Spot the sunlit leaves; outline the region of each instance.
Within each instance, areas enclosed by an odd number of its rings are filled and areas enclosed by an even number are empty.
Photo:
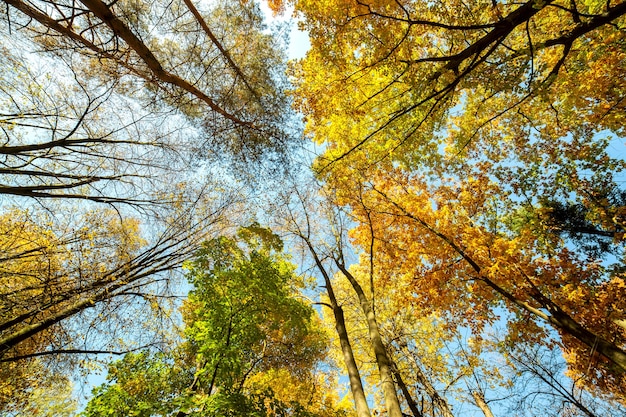
[[[405,288],[404,304],[425,313],[437,315],[453,326],[468,326],[477,335],[496,322],[502,309],[510,311],[510,338],[518,343],[560,343],[574,369],[595,357],[594,337],[607,341],[622,355],[626,334],[618,324],[625,313],[617,298],[608,300],[605,290],[619,280],[623,254],[621,214],[621,180],[625,167],[617,139],[622,136],[624,38],[622,29],[626,5],[591,2],[457,2],[385,1],[293,2],[312,38],[312,50],[294,69],[298,102],[307,119],[307,134],[327,147],[314,166],[338,204],[347,207],[356,224],[351,234],[357,246],[377,261],[379,285]],[[599,375],[587,375],[588,381],[603,379],[618,392],[605,358],[596,362]],[[594,335],[589,337],[563,324],[569,320]],[[562,340],[543,327],[549,323],[562,335]]]
[[[310,307],[298,297],[298,282],[293,267],[278,250],[283,246],[281,240],[270,231],[255,224],[239,231],[240,239],[223,236],[206,242],[187,265],[187,276],[193,288],[182,307],[186,327],[184,333],[186,340],[166,353],[150,353],[130,354],[109,367],[108,383],[96,389],[86,411],[89,416],[114,415],[192,415],[327,416],[336,415],[335,400],[321,385],[326,377],[316,369],[324,358],[326,338]]]
[[[206,243],[195,260],[188,265],[190,282],[196,287],[190,294],[187,310],[191,310],[187,319],[189,323],[187,333],[191,343],[196,345],[205,370],[203,378],[210,379],[213,371],[216,379],[232,387],[245,379],[246,372],[253,368],[257,359],[265,358],[258,366],[278,369],[300,363],[305,367],[317,359],[324,346],[315,341],[316,332],[310,308],[293,298],[290,286],[294,284],[293,266],[272,252],[282,244],[277,238],[258,226],[242,230],[243,239],[241,243],[225,237]],[[247,254],[239,245],[249,245]]]

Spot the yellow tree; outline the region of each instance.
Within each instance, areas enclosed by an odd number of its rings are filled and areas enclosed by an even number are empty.
[[[500,135],[496,128],[504,116],[515,119],[527,129],[519,140],[534,135],[555,139],[575,130],[580,134],[585,126],[593,132],[620,128],[623,61],[621,26],[626,5],[588,1],[473,2],[470,6],[460,1],[371,1],[347,0],[338,2],[292,1],[304,27],[309,31],[312,47],[305,59],[294,67],[300,108],[307,116],[310,131],[316,141],[329,143],[331,147],[319,162],[320,168],[362,150],[374,152],[369,159],[392,157],[415,167],[429,161],[434,164],[439,146],[449,130],[458,127],[463,133],[451,136],[452,154],[460,154],[471,145],[485,142],[497,147]]]
[[[517,314],[510,319],[510,342],[548,342],[546,324],[561,333],[560,343],[573,370],[585,374],[591,360],[595,365],[595,373],[586,375],[588,382],[616,393],[622,392],[624,329],[621,321],[624,315],[623,292],[623,275],[605,269],[598,263],[579,258],[554,235],[543,236],[553,240],[550,246],[536,235],[533,224],[517,229],[505,220],[490,218],[487,208],[501,208],[499,186],[470,180],[460,184],[455,181],[435,188],[427,186],[422,178],[416,176],[408,177],[397,171],[384,173],[364,186],[363,193],[367,207],[375,208],[367,212],[362,209],[362,201],[345,203],[350,204],[361,224],[354,231],[355,240],[364,248],[370,248],[370,220],[374,215],[380,242],[377,247],[378,261],[385,272],[380,286],[406,285],[409,290],[405,302],[424,313],[439,312],[458,324],[469,326],[478,334],[498,318],[495,308],[506,306]],[[507,219],[515,225],[517,219]]]
[[[315,164],[316,171],[339,196],[337,204],[349,206],[358,222],[354,237],[363,250],[371,252],[371,224],[376,224],[382,262],[389,282],[409,282],[413,289],[406,302],[428,311],[438,310],[479,332],[496,319],[498,308],[507,307],[512,313],[510,339],[519,343],[546,340],[552,329],[560,334],[556,341],[563,348],[572,372],[585,374],[588,382],[618,394],[622,392],[626,367],[622,265],[623,201],[619,175],[626,167],[611,136],[623,135],[624,75],[624,2],[565,1],[485,2],[368,1],[350,0],[338,2],[291,1],[311,36],[311,52],[293,67],[298,105],[307,118],[307,134],[327,147]],[[597,236],[597,250],[588,250],[569,237],[578,234]],[[618,256],[612,268],[605,247]],[[565,221],[563,213],[577,213],[579,218]]]
[[[296,187],[293,191],[293,196],[289,193],[281,198],[282,202],[278,207],[271,207],[281,213],[278,217],[281,229],[296,237],[304,252],[310,255],[314,266],[322,277],[322,286],[328,301],[322,304],[329,308],[332,312],[332,319],[340,348],[343,361],[348,377],[351,395],[354,402],[357,417],[370,417],[371,413],[359,366],[356,360],[351,337],[348,332],[344,309],[337,297],[333,280],[333,271],[329,269],[327,259],[331,259],[330,268],[335,265],[329,252],[333,252],[333,246],[328,250],[316,232],[321,228],[320,219],[316,218],[317,211],[312,210],[315,190],[300,190]],[[322,208],[329,208],[325,204]],[[322,223],[326,219],[322,217]]]
[[[443,357],[448,355],[447,349],[456,342],[458,322],[448,321],[433,310],[421,310],[407,300],[412,291],[410,283],[389,277],[395,272],[390,269],[379,241],[381,228],[379,215],[370,211],[371,218],[357,218],[336,207],[329,192],[310,187],[293,189],[291,206],[282,202],[275,206],[275,213],[280,211],[284,229],[296,237],[296,243],[309,258],[313,268],[318,271],[323,292],[320,296],[325,319],[336,332],[337,361],[343,360],[358,416],[368,416],[373,404],[375,412],[383,410],[392,415],[395,411],[417,415],[454,415],[449,400],[452,391],[465,395],[465,401],[475,405],[480,402],[472,398],[471,393],[480,393],[480,387],[471,387],[466,395],[465,390],[457,387],[451,388],[446,384],[456,384],[472,375],[471,371],[486,363],[479,358],[480,347],[455,363]],[[351,246],[347,234],[348,226],[355,221],[362,221],[364,241],[356,240],[361,246]],[[482,366],[489,370],[479,379],[482,385],[498,380],[499,374],[487,366]],[[366,200],[361,200],[361,206],[368,211]],[[374,401],[368,405],[367,397]],[[480,403],[487,410],[487,403]]]
[[[3,393],[0,403],[3,407],[9,404],[16,408],[27,397],[26,393],[45,383],[48,373],[38,356],[66,349],[73,344],[68,332],[61,329],[58,324],[72,309],[74,314],[94,305],[87,300],[106,287],[115,288],[114,279],[106,279],[107,271],[129,261],[143,245],[137,233],[137,224],[121,224],[109,213],[99,213],[86,220],[80,233],[65,236],[59,235],[38,225],[27,212],[14,209],[1,216],[0,226],[2,230],[0,247],[2,252],[0,279],[2,286],[0,293],[0,368],[3,375]],[[89,265],[80,269],[82,278],[75,270],[76,265],[84,262]],[[79,245],[81,250],[71,249]]]

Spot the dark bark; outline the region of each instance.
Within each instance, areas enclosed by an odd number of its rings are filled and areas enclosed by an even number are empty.
[[[399,387],[402,392],[406,402],[410,410],[414,417],[424,417],[408,388],[402,377],[401,373],[394,362],[392,360],[392,372]]]

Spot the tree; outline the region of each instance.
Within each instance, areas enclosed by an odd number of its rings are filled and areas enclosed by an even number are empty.
[[[312,48],[307,57],[293,67],[298,108],[307,116],[307,134],[326,147],[314,165],[319,176],[338,195],[337,204],[347,207],[355,221],[354,242],[371,257],[375,240],[378,263],[384,272],[380,286],[405,283],[416,296],[406,300],[408,306],[436,314],[480,332],[495,321],[500,308],[508,308],[511,331],[518,343],[547,341],[552,328],[561,334],[551,341],[560,344],[572,370],[585,376],[587,382],[622,396],[626,362],[621,264],[624,250],[620,229],[622,206],[618,199],[606,197],[619,194],[619,177],[625,168],[624,159],[612,151],[612,135],[623,136],[623,27],[626,4],[569,1],[483,2],[357,1],[334,2],[291,1],[310,33]],[[554,229],[555,204],[545,205],[548,200],[569,207],[579,207],[590,229],[617,232],[609,246],[618,259],[614,268],[575,249],[567,235]],[[522,212],[530,222],[519,221]]]
[[[550,247],[548,259],[541,242],[528,229],[514,236],[501,232],[507,224],[488,223],[481,208],[498,204],[488,189],[477,190],[474,184],[451,183],[437,188],[437,194],[424,192],[425,183],[417,176],[405,177],[396,172],[372,180],[362,191],[365,201],[359,200],[350,203],[359,224],[353,234],[362,247],[369,248],[370,217],[379,228],[378,260],[389,280],[398,280],[398,285],[407,285],[415,295],[406,301],[427,313],[435,311],[462,325],[470,326],[478,334],[496,319],[495,307],[506,307],[517,313],[509,318],[513,340],[520,342],[546,343],[549,339],[543,324],[551,326],[561,334],[561,344],[569,356],[572,369],[585,365],[596,352],[603,356],[594,367],[604,375],[596,380],[591,374],[588,381],[619,393],[622,382],[623,329],[620,324],[623,309],[619,288],[622,277],[618,275],[610,276],[600,265],[580,260],[565,247]],[[585,305],[607,306],[601,309],[580,307]],[[369,212],[362,210],[361,205],[377,209]]]
[[[374,351],[386,408],[390,416],[401,416],[402,414],[392,373],[390,360],[379,331],[373,298],[368,298],[360,283],[347,267],[344,250],[345,238],[342,220],[327,202],[312,200],[321,205],[328,218],[321,220],[326,227],[335,233],[329,235],[333,242],[327,247],[319,240],[316,244],[314,239],[319,239],[314,231],[322,225],[313,225],[313,213],[306,196],[302,191],[295,189],[292,196],[286,196],[286,205],[290,205],[289,197],[295,197],[295,203],[301,206],[300,210],[287,209],[285,228],[298,239],[311,258],[323,279],[323,283],[328,301],[322,304],[332,310],[334,323],[341,348],[345,366],[350,380],[350,386],[358,416],[369,416],[370,412],[359,369],[354,357],[354,353],[348,332],[343,308],[338,302],[333,281],[333,269],[346,278],[358,299],[362,312],[362,317],[367,325],[370,345]],[[298,216],[297,211],[302,213]]]
[[[367,252],[358,246],[352,246],[347,234],[348,226],[361,219],[351,217],[350,213],[339,208],[332,191],[311,187],[305,190],[297,188],[292,191],[293,205],[279,217],[286,218],[285,230],[294,235],[311,259],[323,279],[321,286],[324,290],[321,304],[332,310],[333,314],[328,316],[329,325],[336,328],[358,415],[369,415],[370,411],[365,396],[374,398],[374,408],[391,414],[395,407],[401,414],[419,416],[454,415],[450,401],[454,392],[456,403],[461,392],[456,386],[488,361],[480,359],[480,349],[457,361],[443,358],[450,356],[450,346],[455,344],[459,328],[426,310],[407,308],[406,297],[410,297],[410,290],[404,283],[390,280],[385,264],[380,263],[377,216],[372,211],[368,230],[364,234],[368,240]],[[496,370],[486,366],[487,370],[480,379],[480,383],[491,384],[501,375]],[[470,396],[465,402],[488,409],[484,400],[480,402]],[[369,211],[365,200],[361,200],[362,210]]]
[[[256,150],[267,149],[272,144],[285,145],[287,141],[281,124],[288,115],[284,110],[285,101],[279,73],[275,69],[281,66],[282,56],[279,52],[278,39],[262,32],[264,28],[258,6],[252,2],[224,2],[210,10],[200,10],[190,1],[158,3],[114,3],[110,5],[98,0],[76,3],[59,1],[47,8],[45,3],[6,0],[10,22],[19,23],[27,35],[35,38],[43,48],[56,53],[70,50],[78,65],[84,65],[92,80],[126,80],[122,88],[129,93],[137,91],[137,97],[148,103],[168,105],[190,117],[200,119],[198,125],[211,134],[221,150],[243,158],[251,158]]]
[[[434,252],[449,250],[449,246],[432,232],[412,226],[401,219],[383,198],[376,199],[369,189],[363,189],[361,195],[351,193],[350,210],[343,210],[323,199],[333,195],[323,190],[317,190],[323,197],[299,189],[294,191],[288,213],[284,202],[278,202],[273,211],[283,208],[284,230],[296,235],[303,250],[310,253],[310,261],[320,272],[320,283],[325,293],[320,302],[328,308],[329,327],[335,327],[339,341],[336,356],[344,358],[349,378],[358,382],[352,386],[356,401],[361,393],[376,400],[367,407],[385,410],[379,368],[359,295],[346,275],[354,279],[375,310],[376,326],[391,368],[394,391],[400,400],[403,414],[419,416],[473,415],[480,410],[487,417],[509,407],[513,409],[532,395],[553,399],[536,407],[549,414],[552,406],[560,413],[559,403],[565,404],[571,413],[594,409],[599,414],[604,410],[619,410],[618,402],[623,400],[617,388],[601,384],[618,382],[603,363],[594,363],[595,372],[604,373],[598,383],[572,372],[578,366],[568,358],[571,380],[558,373],[567,367],[562,359],[553,358],[551,363],[538,365],[537,373],[528,372],[525,378],[518,378],[518,374],[534,363],[528,359],[520,359],[524,363],[512,365],[512,358],[524,349],[538,348],[560,352],[559,347],[568,352],[571,346],[559,341],[558,333],[523,315],[508,314],[499,301],[489,298],[489,291],[458,270],[463,269],[462,258],[453,259],[451,264],[428,264],[443,258]],[[450,217],[438,216],[439,222],[461,220],[462,209],[473,205],[458,205],[452,197],[472,199],[477,193],[467,194],[455,188],[437,200],[439,210],[445,210]],[[490,340],[494,331],[509,324],[507,339],[495,344]],[[435,211],[433,205],[416,201],[410,206],[423,212]],[[540,369],[544,366],[551,371],[554,385],[546,384]],[[402,230],[403,239],[387,240],[391,228]],[[518,285],[511,265],[507,285]],[[494,257],[501,243],[493,241],[489,249]],[[349,241],[344,234],[346,225],[353,225]],[[524,259],[522,255],[515,259],[519,267],[525,270]],[[550,296],[554,302],[563,301],[556,292]],[[466,253],[479,254],[479,249],[468,247]],[[396,173],[388,182],[401,183]],[[522,287],[513,294],[523,298]],[[455,206],[456,211],[447,208],[443,202]],[[597,326],[605,333],[608,326]],[[503,269],[505,259],[498,256]],[[412,191],[400,187],[409,196]],[[346,273],[340,271],[344,261]],[[369,178],[379,185],[378,178]],[[580,362],[589,365],[589,359]]]
[[[72,398],[72,392],[73,384],[59,375],[51,379],[52,385],[45,387],[40,387],[35,389],[31,397],[26,411],[31,415],[39,417],[70,417],[74,416],[78,405],[76,400]]]
[[[255,2],[224,2],[207,10],[198,10],[191,1],[159,5],[114,3],[110,8],[101,2],[86,5],[58,2],[50,9],[42,2],[7,2],[7,15],[3,24],[3,44],[15,45],[19,48],[3,47],[0,99],[4,109],[0,117],[3,139],[1,147],[0,194],[44,199],[77,199],[108,203],[124,203],[136,206],[173,204],[167,197],[174,185],[182,183],[179,172],[196,169],[207,160],[224,165],[227,160],[245,162],[246,170],[265,165],[289,150],[293,136],[288,133],[291,114],[284,91],[285,81],[280,69],[284,60],[281,39],[267,31]]]
[[[67,235],[47,231],[29,219],[28,213],[15,210],[2,217],[2,243],[3,255],[0,280],[3,284],[0,308],[0,368],[9,386],[18,389],[17,393],[2,398],[2,405],[12,402],[29,391],[19,391],[20,384],[41,380],[46,374],[41,367],[49,357],[61,361],[72,354],[122,353],[139,345],[153,343],[150,336],[142,338],[133,336],[131,329],[137,330],[138,323],[132,319],[141,309],[145,317],[151,317],[150,309],[155,308],[160,296],[167,294],[161,287],[172,279],[171,272],[193,253],[194,241],[189,238],[188,231],[194,231],[199,239],[211,231],[211,223],[220,219],[221,213],[212,213],[209,217],[199,218],[190,210],[187,219],[180,217],[148,243],[138,234],[138,224],[127,219],[120,219],[114,211],[98,211],[79,219],[83,221],[78,230],[74,229],[77,223],[70,223]],[[127,307],[132,299],[135,311]]]
[[[307,114],[311,133],[319,140],[334,144],[319,163],[319,168],[354,153],[367,153],[374,162],[392,152],[392,158],[413,166],[436,161],[434,157],[443,135],[436,133],[448,128],[450,153],[464,155],[480,143],[507,139],[507,135],[494,133],[494,127],[502,125],[534,127],[539,137],[566,135],[569,130],[584,134],[583,126],[595,131],[620,129],[621,81],[614,80],[624,71],[620,60],[622,35],[619,29],[626,7],[623,3],[579,2],[575,1],[477,2],[468,5],[463,2],[381,1],[346,0],[339,2],[311,2],[307,1],[273,2],[293,4],[311,38],[312,48],[295,73],[299,78],[300,108]],[[527,138],[531,132],[518,132]]]
[[[504,371],[513,373],[514,389],[519,389],[519,393],[513,393],[519,400],[518,404],[512,403],[511,411],[526,413],[528,415],[534,415],[547,409],[554,408],[555,412],[567,410],[570,415],[591,417],[606,415],[618,415],[624,413],[623,406],[619,404],[613,403],[600,393],[594,393],[593,387],[589,392],[574,379],[564,378],[565,367],[559,356],[558,350],[550,350],[539,346],[531,347],[523,347],[519,346],[515,349],[509,349],[506,355],[509,362]]]
[[[5,235],[1,237],[0,282],[4,283],[0,303],[0,372],[7,377],[9,394],[2,397],[2,405],[27,381],[37,380],[48,362],[76,354],[124,353],[155,341],[129,330],[132,315],[153,313],[164,316],[177,268],[197,249],[199,243],[225,228],[226,218],[235,219],[239,214],[234,211],[227,216],[224,212],[242,201],[241,192],[226,178],[235,176],[235,163],[255,161],[246,167],[269,165],[291,144],[286,121],[290,118],[284,87],[282,41],[265,27],[255,2],[225,2],[200,10],[191,2],[169,3],[38,2],[6,1],[7,12],[0,24],[2,51],[0,62],[0,192],[3,196],[0,217]]]
[[[182,308],[186,325],[184,343],[168,353],[150,353],[130,354],[111,366],[107,383],[95,389],[93,398],[86,409],[86,415],[206,415],[277,415],[328,416],[337,414],[324,399],[333,397],[316,386],[316,367],[324,358],[326,347],[323,333],[317,326],[313,310],[300,299],[296,290],[299,279],[294,272],[294,267],[280,253],[282,242],[267,229],[254,225],[240,230],[239,238],[221,237],[205,243],[187,267],[187,276],[194,288]],[[292,394],[273,390],[291,382],[291,390],[297,391],[306,386],[307,396],[296,402]]]
[[[240,248],[235,240],[223,238],[207,242],[189,266],[189,279],[195,289],[190,295],[187,309],[188,335],[191,344],[196,345],[203,373],[210,383],[206,391],[210,394],[217,380],[230,387],[241,387],[245,385],[248,375],[256,369],[271,368],[279,369],[287,364],[301,364],[305,368],[320,359],[324,349],[321,334],[315,334],[312,309],[295,297],[298,279],[294,273],[294,267],[279,255],[283,243],[266,229],[253,225],[240,231],[241,242],[249,248]]]

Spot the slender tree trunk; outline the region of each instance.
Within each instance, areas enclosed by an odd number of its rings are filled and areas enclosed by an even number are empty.
[[[351,345],[349,341],[348,335],[345,323],[344,313],[341,307],[337,305],[335,300],[332,308],[335,319],[335,328],[336,328],[349,378],[351,390],[355,402],[357,417],[369,417],[371,415],[364,391],[358,367],[356,363]]]
[[[356,412],[358,417],[371,417],[371,413],[368,405],[359,371],[348,336],[343,310],[338,304],[336,298],[329,275],[324,267],[315,250],[307,239],[301,236],[306,243],[325,282],[325,286],[334,316],[336,329],[349,378],[351,392],[355,403]]]
[[[123,289],[148,276],[171,269],[190,252],[185,251],[178,254],[168,254],[164,252],[168,249],[175,248],[175,244],[168,244],[167,246],[150,248],[130,262],[121,266],[105,277],[110,279],[110,285],[103,279],[95,286],[98,291],[75,302],[45,318],[8,333],[0,339],[0,358],[20,343],[77,314],[93,307],[97,304],[123,294]]]
[[[411,358],[414,365],[414,376],[424,388],[424,390],[431,400],[432,404],[438,408],[443,417],[454,417],[451,409],[446,399],[442,397],[431,383],[427,375],[423,372],[417,359],[404,346],[403,350],[404,356]]]
[[[415,400],[411,394],[406,384],[403,379],[401,374],[396,364],[392,360],[392,371],[395,377],[399,387],[403,394],[409,408],[414,417],[424,417],[419,408]]]
[[[485,416],[486,417],[494,417],[494,416],[485,400],[483,394],[477,391],[472,391],[472,397],[473,397],[476,404],[481,410]]]
[[[347,277],[359,299],[362,309],[367,321],[370,339],[372,346],[374,350],[377,363],[387,411],[388,417],[403,417],[399,402],[395,383],[392,376],[391,365],[387,351],[382,341],[377,324],[375,313],[372,307],[372,301],[367,299],[363,289],[355,278],[345,267],[342,263],[336,260],[336,264],[345,276]]]

